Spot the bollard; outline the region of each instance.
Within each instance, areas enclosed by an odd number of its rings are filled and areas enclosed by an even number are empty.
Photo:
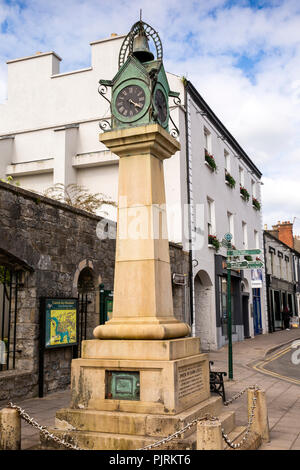
[[[224,446],[222,436],[221,424],[219,420],[210,421],[209,419],[204,421],[200,421],[197,425],[197,450],[223,450]]]
[[[9,408],[5,408],[0,411],[0,450],[20,450],[21,446],[21,419],[19,414],[17,410]]]
[[[257,396],[256,406],[254,410],[254,414],[252,423],[251,430],[255,432],[261,436],[263,441],[270,442],[269,427],[267,408],[265,392],[264,390],[257,390],[256,393],[257,393],[256,398]],[[248,388],[248,418],[250,417],[251,409],[253,401],[253,397],[255,392],[254,388]]]

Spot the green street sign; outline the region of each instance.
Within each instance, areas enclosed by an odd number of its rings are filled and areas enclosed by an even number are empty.
[[[236,261],[232,262],[227,262],[227,268],[234,269],[255,269],[263,267],[263,263],[260,261],[252,261],[254,262],[249,261],[245,261],[237,262],[239,261]]]
[[[242,261],[238,262],[229,262],[227,263],[227,267],[233,269],[242,269],[247,268],[248,264],[248,262],[246,261]]]
[[[255,261],[251,262],[248,262],[248,269],[253,269],[262,268],[263,266],[263,262],[259,261]]]
[[[251,249],[249,250],[228,250],[227,252],[227,256],[236,256],[249,255],[253,255],[260,254],[261,252],[261,250],[257,249]]]

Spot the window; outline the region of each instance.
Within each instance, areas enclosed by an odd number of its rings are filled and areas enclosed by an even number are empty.
[[[283,260],[283,253],[279,251],[278,251],[277,255],[278,253],[279,267],[279,277],[282,278],[283,278],[283,268],[282,264]]]
[[[244,187],[244,169],[241,167],[239,167],[239,181],[240,185]]]
[[[225,170],[230,173],[230,155],[224,148],[224,156],[225,166]]]
[[[282,277],[282,259],[280,256],[279,261],[279,273],[281,279]]]
[[[248,248],[248,239],[247,228],[247,224],[244,222],[242,222],[243,241],[243,248],[246,249]]]
[[[214,211],[214,201],[209,198],[207,198],[207,221],[208,231],[208,235],[214,235],[215,233]]]
[[[204,147],[206,151],[210,154],[211,152],[211,134],[205,127],[204,130]]]
[[[253,180],[251,180],[251,187],[252,193],[252,197],[254,198],[258,197],[256,195],[256,182]]]
[[[259,243],[259,235],[257,230],[254,230],[254,238],[255,248],[258,249],[260,248]]]
[[[270,252],[270,257],[271,269],[271,273],[272,275],[276,274],[274,272],[274,252]]]
[[[231,241],[233,245],[234,243],[234,225],[233,214],[228,211],[227,212],[227,222],[228,232],[232,234],[232,239]]]

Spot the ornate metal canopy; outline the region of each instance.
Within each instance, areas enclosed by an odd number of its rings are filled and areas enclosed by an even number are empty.
[[[130,31],[124,40],[120,50],[119,56],[119,60],[118,64],[120,69],[125,62],[127,56],[133,53],[133,49],[134,39],[142,30],[148,39],[152,37],[156,50],[156,60],[162,61],[163,55],[163,50],[161,41],[159,36],[157,32],[149,25],[141,20],[137,21],[132,27]]]

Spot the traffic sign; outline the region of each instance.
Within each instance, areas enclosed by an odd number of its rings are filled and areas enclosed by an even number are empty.
[[[236,256],[249,255],[253,255],[260,254],[261,252],[261,250],[257,249],[251,249],[249,250],[228,250],[227,252],[227,256]]]

